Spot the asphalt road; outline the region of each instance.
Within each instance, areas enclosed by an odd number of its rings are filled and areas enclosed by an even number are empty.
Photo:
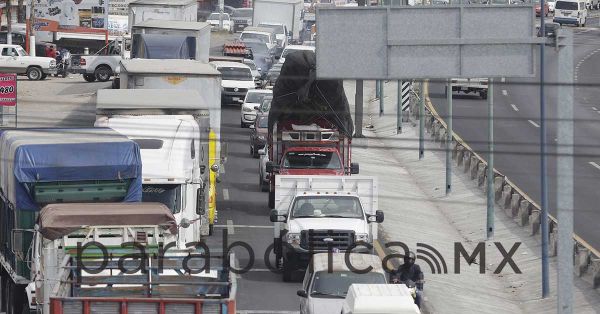
[[[600,80],[600,28],[574,29],[574,61],[576,82],[574,103],[575,139],[574,153],[575,157],[574,173],[575,177],[575,232],[597,249],[600,248],[600,230],[597,226],[600,219],[600,194],[595,189],[600,183],[600,90],[598,86]],[[539,73],[536,79],[509,79],[495,84],[494,99],[495,168],[506,175],[537,202],[541,204],[540,161],[539,149],[540,139],[540,120]],[[453,102],[454,130],[474,149],[487,159],[487,102],[475,96],[454,95]],[[557,82],[557,53],[552,49],[545,49],[546,63],[546,80],[549,84],[545,90],[546,100],[549,194],[549,212],[556,217],[556,137],[557,97],[556,86],[551,84]],[[430,94],[432,102],[440,115],[447,119],[447,106],[443,94],[443,85],[438,82],[430,85]],[[598,19],[588,21],[588,25],[598,25]],[[539,50],[535,58],[539,60]]]

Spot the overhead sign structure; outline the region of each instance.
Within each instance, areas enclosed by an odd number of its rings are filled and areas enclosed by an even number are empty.
[[[59,28],[76,30],[83,29],[106,29],[108,24],[108,4],[109,0],[37,0],[34,7],[35,23],[35,28],[39,31],[45,31],[56,32]]]
[[[499,77],[534,77],[534,49],[541,41],[535,35],[535,13],[533,5],[522,5],[407,6],[395,7],[317,8],[316,18],[318,26],[316,39],[317,53],[317,79],[401,79]]]

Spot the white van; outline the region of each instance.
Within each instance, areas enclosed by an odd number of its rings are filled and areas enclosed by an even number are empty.
[[[557,0],[555,4],[555,10],[554,15],[553,22],[561,25],[564,24],[573,24],[577,26],[585,26],[588,14],[585,0]]]
[[[414,299],[409,288],[405,285],[401,284],[352,284],[344,301],[341,314],[419,314],[421,313],[418,307],[414,302]]]

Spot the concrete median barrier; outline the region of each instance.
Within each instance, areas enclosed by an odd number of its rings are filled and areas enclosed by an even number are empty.
[[[463,173],[465,173],[469,172],[471,163],[471,156],[472,156],[471,152],[465,149],[463,153]]]
[[[500,176],[496,176],[494,179],[494,187],[495,193],[494,198],[495,202],[498,202],[500,199],[502,195],[503,188],[505,183],[504,177]]]
[[[532,210],[531,214],[529,216],[529,231],[531,236],[535,235],[539,232],[540,224],[540,211],[538,210]]]
[[[593,288],[596,289],[600,286],[600,258],[597,258],[593,257],[590,262],[591,276]]]
[[[557,256],[558,246],[557,248],[558,240],[558,228],[555,227],[549,235],[548,253],[550,257],[554,257]]]
[[[517,193],[512,193],[510,201],[510,206],[509,206],[505,208],[505,212],[508,217],[513,218],[517,215],[518,212],[521,199],[521,195]]]
[[[506,184],[503,189],[502,191],[502,195],[500,199],[500,203],[499,204],[503,210],[510,208],[511,204],[511,200],[513,192],[513,187],[508,184]]]
[[[487,176],[486,172],[487,170],[487,165],[482,162],[478,165],[477,176],[477,183],[479,187],[482,187],[483,186]]]
[[[475,180],[477,177],[477,172],[480,161],[476,156],[471,156],[470,171],[470,178],[471,180]]]
[[[580,277],[584,275],[588,269],[590,261],[590,251],[582,246],[578,245],[577,248],[577,252],[575,258],[575,274]]]
[[[530,210],[530,203],[527,199],[522,199],[519,205],[519,209],[517,215],[517,224],[522,227],[526,226],[529,222]]]

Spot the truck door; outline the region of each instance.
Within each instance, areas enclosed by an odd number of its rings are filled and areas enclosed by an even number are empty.
[[[19,71],[20,65],[20,61],[17,53],[15,49],[11,47],[4,47],[1,52],[0,61],[0,72],[16,73],[20,73],[23,71]]]

